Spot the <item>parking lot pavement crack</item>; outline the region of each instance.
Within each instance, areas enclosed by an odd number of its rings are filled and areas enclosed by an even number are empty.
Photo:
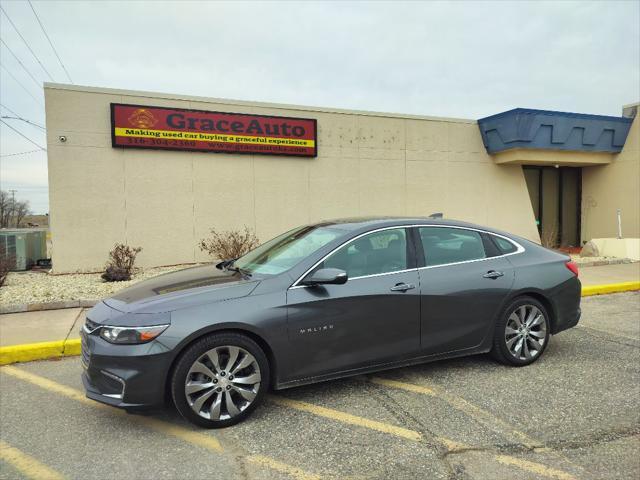
[[[601,431],[585,436],[587,438],[570,440],[558,440],[549,443],[549,447],[558,450],[572,450],[597,446],[619,440],[640,436],[640,425],[627,428],[614,429],[607,431]]]
[[[67,342],[71,334],[74,330],[78,321],[78,320],[85,311],[86,309],[82,307],[76,316],[63,341],[62,355],[64,355],[66,347]]]
[[[416,425],[420,428],[417,430],[423,433],[428,433],[430,438],[434,439],[433,445],[438,449],[443,449],[441,443],[437,441],[437,435],[428,428],[420,419],[413,415],[405,408],[386,392],[381,390],[368,388],[370,384],[366,383],[368,389],[371,396],[397,420],[402,424],[412,427]],[[432,442],[426,441],[422,442],[428,446]]]
[[[449,461],[447,457],[452,448],[437,435],[428,428],[421,420],[413,415],[386,392],[378,389],[369,388],[370,384],[365,382],[366,387],[373,398],[398,421],[402,424],[412,426],[417,425],[420,432],[423,433],[423,439],[420,443],[427,449],[434,451],[437,459],[444,465],[448,472],[448,478],[451,480],[461,480],[461,473]]]
[[[623,341],[623,339],[627,339],[633,341],[635,341],[629,337],[622,337],[602,330],[594,329],[583,325],[579,325],[581,331],[590,336],[609,343],[613,343],[618,345],[630,347],[637,349],[640,349],[640,340],[634,343],[630,343],[626,341]]]

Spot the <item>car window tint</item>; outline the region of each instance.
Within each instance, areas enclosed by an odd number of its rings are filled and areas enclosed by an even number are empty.
[[[512,253],[516,251],[517,247],[511,242],[503,238],[492,235],[493,240],[502,254]]]
[[[487,258],[480,233],[470,230],[452,228],[434,227],[421,227],[419,230],[421,240],[424,250],[426,266],[433,266]]]
[[[362,237],[340,248],[325,260],[321,266],[323,268],[338,268],[346,271],[349,278],[386,273],[407,269],[407,243],[405,229],[392,229],[373,233]]]
[[[480,233],[481,236],[485,253],[487,257],[494,257],[503,255],[503,253],[491,239],[489,234],[484,233]]]

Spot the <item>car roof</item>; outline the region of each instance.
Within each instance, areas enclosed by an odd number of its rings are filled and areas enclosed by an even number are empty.
[[[470,223],[453,219],[437,219],[429,217],[413,217],[375,216],[369,216],[367,217],[353,217],[338,219],[324,220],[313,225],[316,226],[330,226],[350,231],[371,229],[388,227],[389,226],[423,224],[465,227],[488,231],[497,232],[496,230],[475,224]]]

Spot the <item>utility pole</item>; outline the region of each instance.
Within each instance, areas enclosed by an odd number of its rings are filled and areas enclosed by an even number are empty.
[[[12,196],[11,213],[11,217],[14,217],[16,208],[15,207],[15,195],[17,191],[18,190],[12,189],[10,189],[9,192],[10,192]],[[9,219],[7,224],[8,228],[10,226],[9,224],[10,220]]]

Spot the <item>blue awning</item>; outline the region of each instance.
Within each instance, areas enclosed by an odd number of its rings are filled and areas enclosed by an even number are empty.
[[[632,118],[517,108],[478,120],[478,124],[486,150],[490,154],[512,149],[531,149],[618,153],[622,150],[632,123]]]

